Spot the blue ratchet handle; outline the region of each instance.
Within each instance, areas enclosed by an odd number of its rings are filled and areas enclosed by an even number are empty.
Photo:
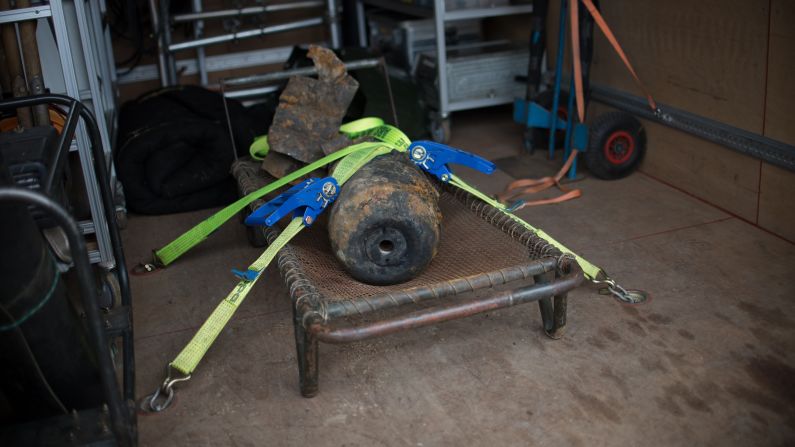
[[[410,146],[408,152],[413,162],[438,178],[444,182],[450,181],[452,173],[448,164],[454,164],[463,165],[487,174],[491,174],[495,169],[495,165],[484,158],[474,154],[436,142],[422,140],[413,142]]]
[[[290,197],[302,190],[315,180],[313,179],[308,179],[290,188],[259,207],[246,218],[244,222],[246,225],[251,226],[266,225],[265,219],[284,204]]]

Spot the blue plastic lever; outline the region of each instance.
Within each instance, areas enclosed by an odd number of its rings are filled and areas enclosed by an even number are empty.
[[[411,159],[414,163],[435,176],[444,182],[448,182],[451,178],[452,172],[448,164],[455,164],[467,166],[483,173],[490,174],[495,170],[495,165],[491,162],[477,155],[439,143],[424,140],[413,142],[409,147],[408,152]]]
[[[256,280],[260,273],[259,271],[252,270],[250,269],[243,271],[236,269],[231,269],[232,273],[237,277],[242,280],[247,281],[252,281]]]
[[[284,204],[287,199],[305,188],[309,182],[315,181],[313,179],[309,179],[301,183],[292,187],[261,206],[258,208],[245,219],[244,223],[249,226],[264,225],[264,220],[281,206]]]
[[[332,176],[320,179],[314,178],[308,179],[286,191],[260,207],[245,219],[245,224],[251,226],[260,225],[271,226],[292,212],[294,218],[301,213],[305,226],[311,226],[322,212],[335,200],[339,193],[339,185]]]

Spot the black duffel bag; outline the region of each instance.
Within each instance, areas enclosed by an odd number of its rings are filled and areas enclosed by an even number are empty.
[[[143,214],[163,214],[189,211],[228,204],[236,199],[236,186],[230,175],[230,167],[235,158],[235,148],[239,154],[245,154],[254,137],[266,133],[273,113],[248,110],[235,100],[228,99],[227,102],[235,145],[232,144],[221,94],[196,86],[181,86],[157,90],[124,105],[120,117],[119,142],[115,157],[117,173],[124,187],[127,206],[130,211]]]

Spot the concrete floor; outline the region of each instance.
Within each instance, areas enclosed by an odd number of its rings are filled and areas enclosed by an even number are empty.
[[[522,210],[519,214],[611,273],[625,286],[646,289],[654,299],[643,306],[630,307],[583,287],[570,295],[568,333],[562,340],[549,340],[541,331],[537,306],[532,304],[352,345],[320,345],[321,385],[319,396],[309,400],[299,396],[290,307],[276,268],[272,266],[213,346],[190,382],[179,387],[176,404],[164,413],[139,417],[141,445],[242,445],[416,446],[463,445],[793,445],[795,438],[795,249],[794,245],[639,173],[620,181],[583,180],[583,198],[563,204]],[[242,226],[233,221],[166,271],[133,279],[138,389],[140,396],[151,392],[162,378],[164,368],[236,282],[229,268],[245,268],[260,252],[248,246]],[[518,155],[522,130],[511,123],[509,109],[455,115],[452,145],[494,158]],[[213,211],[156,217],[132,216],[123,234],[129,263],[147,259],[152,248],[162,246]],[[463,174],[488,193],[497,192],[512,178],[498,171],[491,178],[474,173]],[[667,150],[651,143],[651,150]]]

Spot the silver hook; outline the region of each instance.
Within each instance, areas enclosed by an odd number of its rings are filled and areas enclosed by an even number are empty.
[[[628,304],[640,304],[644,302],[648,299],[648,294],[643,291],[635,289],[626,289],[621,286],[614,280],[611,278],[607,277],[602,280],[591,279],[591,282],[599,286],[604,286],[599,288],[599,293],[604,295],[611,294],[620,302]]]
[[[166,368],[167,372],[166,377],[160,386],[156,390],[155,392],[145,397],[142,403],[142,408],[147,411],[154,412],[161,412],[168,408],[171,404],[174,398],[174,390],[173,386],[177,383],[187,381],[191,378],[190,374],[185,376],[172,378],[172,370],[176,371],[170,363]],[[158,402],[160,398],[164,399],[162,403]]]

